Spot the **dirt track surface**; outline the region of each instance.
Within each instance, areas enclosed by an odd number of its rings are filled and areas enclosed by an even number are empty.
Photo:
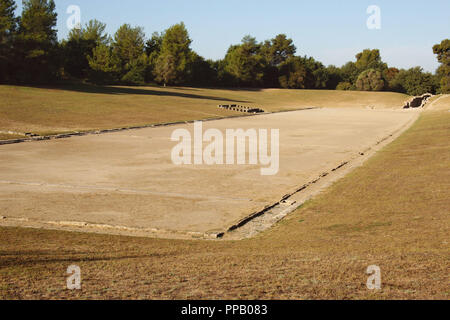
[[[389,110],[315,109],[207,122],[203,123],[203,129],[216,128],[223,132],[227,129],[280,129],[280,172],[275,176],[261,176],[260,171],[261,165],[251,165],[175,166],[171,160],[171,150],[177,143],[169,141],[174,129],[185,128],[193,133],[193,125],[184,125],[136,130],[93,136],[1,146],[0,151],[0,213],[2,225],[42,226],[51,228],[80,227],[83,231],[116,233],[107,226],[121,227],[124,233],[133,233],[130,228],[145,229],[152,237],[155,230],[163,236],[174,237],[177,232],[194,235],[224,231],[235,222],[281,199],[286,194],[338,166],[401,128],[417,116],[417,111]],[[90,228],[83,228],[86,222],[98,226]]]

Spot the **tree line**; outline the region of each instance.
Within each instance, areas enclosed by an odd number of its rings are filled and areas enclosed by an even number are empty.
[[[67,38],[61,41],[57,40],[55,4],[53,0],[23,0],[23,12],[19,18],[14,15],[16,5],[14,0],[0,0],[0,83],[46,83],[74,79],[100,84],[117,84],[138,85],[148,83],[165,85],[207,86],[310,89],[325,89],[375,91],[393,91],[416,95],[427,92],[436,93],[450,93],[450,40],[446,39],[432,48],[437,57],[441,67],[433,74],[417,67],[406,70],[388,66],[382,59],[378,49],[367,49],[355,56],[356,60],[347,63],[340,67],[325,65],[311,57],[297,55],[297,49],[292,40],[282,33],[272,39],[261,42],[250,36],[245,36],[239,44],[231,45],[223,59],[216,61],[205,59],[192,50],[189,34],[183,23],[175,24],[163,32],[154,32],[148,39],[142,28],[124,24],[111,36],[105,33],[106,25],[94,19],[79,28],[71,30]]]

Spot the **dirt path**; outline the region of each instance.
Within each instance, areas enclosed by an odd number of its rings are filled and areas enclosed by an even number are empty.
[[[169,238],[214,238],[240,223],[252,214],[256,214],[284,199],[290,201],[282,204],[284,209],[274,214],[278,219],[313,194],[339,177],[386,142],[395,137],[415,121],[420,111],[408,110],[317,109],[264,115],[256,117],[218,120],[203,123],[204,131],[213,128],[224,132],[228,129],[280,129],[280,170],[276,176],[264,176],[260,174],[261,165],[223,165],[175,166],[170,159],[171,149],[177,144],[169,140],[174,129],[194,130],[192,124],[127,131],[26,144],[7,145],[0,148],[0,217],[0,225],[12,225],[93,232]],[[250,236],[260,229],[254,227],[251,232],[239,235],[239,238]],[[301,199],[286,199],[285,195],[300,195]],[[304,185],[308,185],[308,192],[298,192]]]

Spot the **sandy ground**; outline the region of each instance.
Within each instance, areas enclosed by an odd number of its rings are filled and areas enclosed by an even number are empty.
[[[171,160],[171,150],[178,143],[170,141],[173,130],[183,128],[193,132],[193,125],[189,124],[176,126],[144,129],[47,141],[0,146],[0,209],[0,225],[28,225],[45,224],[52,228],[92,225],[82,231],[94,231],[115,226],[126,232],[126,228],[144,229],[151,233],[155,231],[164,232],[201,234],[222,232],[241,219],[278,201],[284,196],[371,147],[405,125],[417,116],[417,111],[389,110],[317,109],[263,115],[248,118],[230,119],[207,122],[203,124],[204,130],[215,128],[223,132],[227,129],[280,129],[280,170],[276,176],[261,176],[260,171],[261,165],[225,165],[175,166]]]

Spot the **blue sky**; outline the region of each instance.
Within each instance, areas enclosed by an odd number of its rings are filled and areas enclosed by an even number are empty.
[[[438,65],[431,46],[446,38],[450,38],[450,0],[341,0],[286,0],[282,1],[250,0],[120,0],[56,0],[59,37],[64,38],[68,33],[66,22],[70,15],[66,12],[69,5],[76,5],[80,6],[82,24],[94,18],[106,23],[108,33],[113,34],[121,24],[128,23],[134,26],[142,26],[149,37],[153,31],[163,31],[172,25],[181,21],[185,23],[193,41],[192,48],[205,58],[218,59],[223,58],[229,46],[238,42],[248,33],[260,41],[271,38],[280,33],[284,33],[293,39],[298,49],[297,54],[312,56],[327,65],[332,64],[339,66],[354,59],[355,54],[366,48],[380,48],[383,59],[391,66],[407,68],[419,65],[428,71],[434,72]],[[369,16],[366,12],[369,5],[378,5],[381,10],[381,30],[369,30],[365,24]]]

